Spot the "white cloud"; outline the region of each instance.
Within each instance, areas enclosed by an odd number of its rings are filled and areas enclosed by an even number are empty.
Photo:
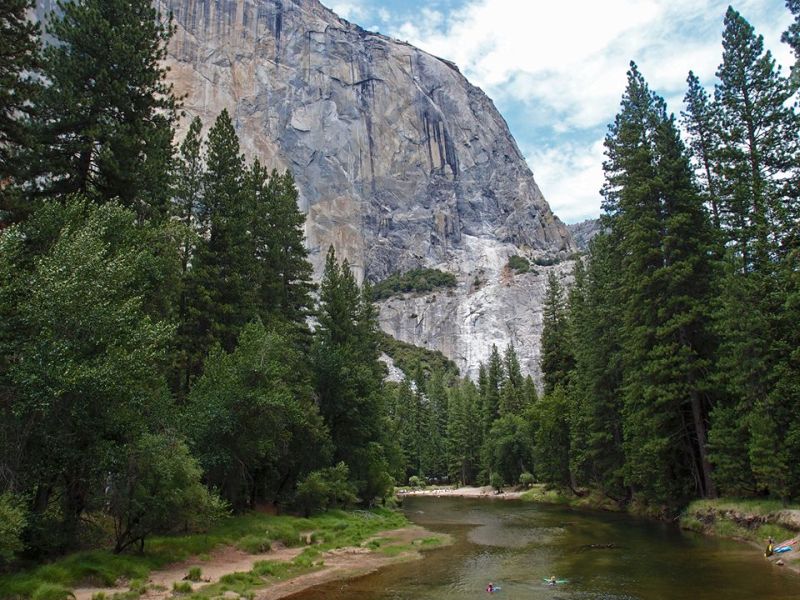
[[[351,22],[358,22],[366,18],[369,14],[369,10],[362,0],[334,0],[324,3],[339,16]]]
[[[599,215],[601,197],[600,190],[603,184],[603,174],[602,167],[604,146],[601,140],[587,144],[567,142],[551,148],[543,149],[536,147],[523,149],[523,153],[530,164],[535,165],[534,175],[539,186],[554,212],[565,222],[576,222]]]
[[[679,113],[688,71],[692,68],[706,85],[713,85],[714,74],[721,59],[721,36],[727,0],[588,0],[579,2],[500,0],[472,0],[459,10],[446,14],[425,8],[415,20],[386,25],[387,33],[458,64],[464,74],[498,103],[524,112],[507,120],[530,123],[538,132],[547,127],[554,136],[538,149],[527,131],[513,130],[520,144],[531,149],[527,155],[542,190],[556,212],[567,221],[589,214],[598,214],[604,125],[612,121],[618,108],[630,59],[635,60],[652,88],[668,99],[670,110]],[[738,10],[764,35],[766,44],[784,64],[790,63],[790,52],[778,39],[790,21],[789,12],[776,5],[759,0],[740,0]],[[592,136],[587,145],[577,142],[586,138]]]

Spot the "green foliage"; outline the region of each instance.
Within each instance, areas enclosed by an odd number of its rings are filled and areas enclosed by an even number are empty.
[[[555,272],[551,271],[548,275],[548,280],[543,309],[543,325],[541,347],[541,365],[543,376],[545,394],[550,393],[559,385],[564,386],[568,385],[570,373],[574,365],[574,357],[572,353],[567,320],[566,301],[563,288]]]
[[[505,482],[504,481],[503,476],[498,473],[493,473],[490,478],[490,485],[498,492],[502,491],[503,486]]]
[[[520,474],[519,479],[519,484],[527,489],[531,487],[535,482],[535,478],[531,473],[526,471]]]
[[[237,547],[243,551],[252,554],[258,554],[267,552],[270,550],[272,542],[267,536],[254,534],[241,538],[237,543]]]
[[[500,476],[503,483],[511,484],[518,481],[522,473],[531,468],[533,449],[528,427],[523,417],[515,415],[504,415],[494,422],[484,443],[484,452],[487,458],[485,464],[492,472],[492,482],[496,474]]]
[[[373,300],[380,300],[404,293],[425,293],[443,288],[451,288],[457,286],[457,281],[455,275],[437,269],[420,268],[401,273],[395,273],[373,286]]]
[[[202,569],[199,567],[191,567],[188,571],[187,576],[186,574],[186,579],[193,582],[197,582],[202,580]]]
[[[217,349],[209,356],[204,373],[191,390],[183,419],[191,447],[203,467],[207,481],[218,488],[225,499],[239,510],[254,501],[273,501],[279,498],[289,498],[294,483],[305,473],[319,464],[327,451],[328,439],[312,399],[310,385],[305,376],[304,358],[282,335],[266,330],[263,324],[257,321],[245,327],[232,354]]]
[[[188,594],[193,592],[193,588],[191,583],[187,581],[182,582],[174,582],[172,589],[174,593],[181,594]]]
[[[527,258],[517,255],[513,255],[509,257],[507,265],[508,267],[518,273],[525,273],[529,272],[530,268],[530,262]]]
[[[70,598],[74,598],[72,591],[62,586],[55,584],[42,584],[35,590],[31,596],[31,600],[67,600]]]
[[[36,177],[28,180],[49,195],[66,196],[77,192],[99,201],[116,200],[136,212],[139,219],[162,218],[167,214],[173,153],[172,139],[179,106],[166,79],[167,70],[163,63],[173,28],[171,21],[163,18],[148,0],[86,0],[80,3],[66,2],[47,22],[47,33],[55,39],[43,51],[43,76],[47,83],[37,100],[37,143],[31,162]]]
[[[340,462],[334,467],[318,470],[308,474],[305,479],[298,484],[295,497],[295,504],[307,516],[314,512],[323,511],[331,507],[345,508],[357,502],[356,490],[349,480],[349,470],[345,462]]]
[[[402,370],[406,377],[413,377],[420,368],[427,373],[439,371],[449,376],[457,376],[459,372],[456,364],[439,351],[420,347],[397,339],[384,332],[379,332],[379,349],[392,358],[396,366]]]
[[[142,550],[147,536],[155,532],[167,532],[176,527],[191,523],[204,528],[224,515],[224,505],[201,484],[201,471],[196,461],[190,454],[184,442],[163,434],[144,434],[129,446],[118,471],[112,474],[109,481],[108,511],[114,520],[115,542],[114,551],[118,553],[135,544]]]
[[[23,548],[21,536],[26,523],[26,512],[21,500],[7,492],[0,495],[0,566],[12,561],[15,555]]]
[[[551,484],[564,485],[570,483],[569,455],[569,416],[568,399],[563,388],[559,385],[552,393],[544,395],[537,405],[532,410],[531,421],[534,425],[534,471],[538,480]]]

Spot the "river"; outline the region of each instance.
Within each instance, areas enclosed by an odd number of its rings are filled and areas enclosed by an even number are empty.
[[[429,529],[454,535],[454,545],[426,552],[423,560],[390,566],[374,574],[353,580],[334,582],[293,596],[291,600],[352,600],[487,599],[486,585],[491,582],[502,589],[492,596],[496,600],[530,599],[569,600],[790,600],[800,599],[800,576],[768,564],[751,545],[684,532],[671,525],[632,518],[628,515],[578,511],[517,501],[451,498],[406,498],[403,508],[410,520]],[[552,575],[568,581],[550,588],[542,579]]]

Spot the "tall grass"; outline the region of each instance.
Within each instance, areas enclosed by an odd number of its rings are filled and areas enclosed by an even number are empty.
[[[148,541],[144,553],[115,555],[109,551],[99,550],[80,552],[30,570],[0,577],[0,598],[14,600],[31,599],[38,593],[41,600],[52,600],[47,594],[56,594],[51,588],[42,586],[60,586],[68,591],[79,585],[113,587],[119,579],[146,579],[152,570],[196,556],[206,555],[220,546],[238,546],[243,539],[258,540],[257,549],[264,548],[268,543],[279,542],[287,546],[300,546],[310,539],[321,541],[321,549],[357,544],[376,532],[406,526],[408,521],[400,514],[384,509],[374,509],[370,511],[332,511],[310,518],[265,515],[260,513],[251,513],[225,519],[208,532],[181,536],[155,537]]]

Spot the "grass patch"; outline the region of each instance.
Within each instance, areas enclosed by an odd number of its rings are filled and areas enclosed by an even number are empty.
[[[533,484],[532,487],[521,495],[521,499],[527,501],[554,504],[570,504],[571,498],[566,495],[560,490],[548,487],[546,484]]]
[[[698,500],[691,503],[681,516],[680,523],[682,528],[718,536],[755,541],[762,544],[769,536],[779,542],[795,536],[797,532],[779,523],[778,514],[786,508],[780,501],[768,499],[742,499],[724,498],[711,500]]]
[[[267,552],[271,549],[271,540],[266,536],[252,534],[254,535],[248,535],[244,537],[237,542],[237,547],[241,550],[250,554],[259,554]]]
[[[70,598],[75,598],[71,590],[61,585],[45,583],[39,586],[33,593],[30,600],[66,600]]]
[[[113,587],[120,579],[145,581],[152,570],[196,556],[207,555],[219,546],[236,545],[246,536],[259,536],[280,541],[288,546],[299,546],[305,543],[308,532],[312,531],[324,542],[318,546],[319,550],[351,545],[356,546],[380,531],[406,526],[408,522],[401,514],[381,508],[369,511],[332,511],[307,519],[288,516],[274,516],[256,513],[227,518],[209,532],[182,536],[156,537],[148,541],[143,554],[129,554],[115,555],[108,551],[99,550],[74,554],[52,563],[29,570],[0,577],[0,598],[11,600],[30,599],[45,584],[68,590],[79,585],[90,585],[100,587]],[[43,596],[40,600],[51,600]]]
[[[202,571],[200,567],[191,567],[188,571],[187,576],[186,574],[186,579],[193,582],[197,582],[201,581],[202,577]]]
[[[190,582],[174,582],[172,588],[174,593],[183,594],[189,594],[193,592],[193,588]]]

